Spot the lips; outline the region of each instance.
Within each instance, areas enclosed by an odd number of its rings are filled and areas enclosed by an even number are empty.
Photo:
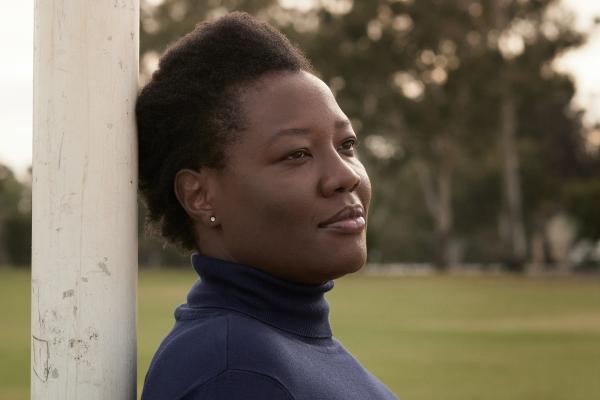
[[[347,206],[328,219],[318,224],[318,228],[344,233],[360,233],[365,229],[366,223],[364,216],[364,208],[359,204],[354,204],[356,205]]]

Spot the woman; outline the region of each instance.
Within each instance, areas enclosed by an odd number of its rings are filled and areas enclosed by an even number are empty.
[[[358,270],[366,262],[366,222],[371,193],[369,178],[356,153],[356,135],[328,87],[312,73],[308,61],[281,33],[243,13],[233,13],[213,22],[203,23],[167,50],[149,84],[141,91],[136,108],[139,133],[140,189],[149,209],[149,220],[167,240],[193,252],[192,263],[201,278],[188,293],[187,303],[177,308],[175,326],[158,349],[147,374],[142,396],[143,400],[165,399],[312,399],[395,399],[392,393],[360,365],[332,336],[324,294],[333,288],[333,279]]]

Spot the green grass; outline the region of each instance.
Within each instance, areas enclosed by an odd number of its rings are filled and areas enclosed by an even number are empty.
[[[337,280],[335,289],[327,295],[331,308],[331,320],[335,336],[370,370],[403,399],[549,400],[590,400],[600,392],[600,278],[534,278],[514,277],[488,278],[444,277],[404,278],[355,276]],[[27,399],[29,383],[29,277],[26,271],[0,269],[0,317],[3,322],[0,331],[0,400]],[[188,289],[195,278],[191,271],[143,271],[140,276],[139,295],[139,378],[140,384],[156,346],[171,327],[173,307],[184,301]]]

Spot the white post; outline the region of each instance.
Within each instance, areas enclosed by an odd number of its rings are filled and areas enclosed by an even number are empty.
[[[130,400],[136,397],[136,361],[137,215],[136,197],[137,175],[137,149],[135,132],[134,107],[137,90],[139,0],[79,0],[71,1],[35,0],[33,194],[31,399],[36,400],[95,399]]]

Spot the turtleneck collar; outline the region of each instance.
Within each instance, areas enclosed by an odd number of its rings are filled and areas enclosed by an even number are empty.
[[[334,282],[330,280],[320,285],[301,284],[281,279],[253,267],[193,253],[192,258],[192,265],[200,277],[188,294],[187,305],[178,310],[177,317],[184,317],[186,310],[201,308],[218,308],[232,310],[242,313],[285,331],[305,337],[326,338],[333,336],[328,320],[329,306],[323,295],[334,287]]]

